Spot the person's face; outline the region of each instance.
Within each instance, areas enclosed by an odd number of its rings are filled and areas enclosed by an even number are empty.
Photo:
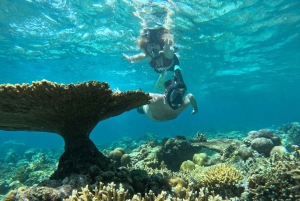
[[[160,45],[158,44],[150,44],[148,45],[147,46],[147,50],[149,54],[152,58],[156,58],[159,57]]]
[[[174,102],[176,104],[181,104],[183,100],[185,93],[185,89],[180,89],[180,88],[178,89],[174,89],[172,93],[171,94],[170,99],[172,103]]]

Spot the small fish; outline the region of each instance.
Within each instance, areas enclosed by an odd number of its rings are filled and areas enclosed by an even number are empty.
[[[197,183],[197,182],[193,177],[189,177],[189,180],[193,183]]]

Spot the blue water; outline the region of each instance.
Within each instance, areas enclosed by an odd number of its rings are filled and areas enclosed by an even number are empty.
[[[95,143],[110,142],[126,136],[137,138],[149,132],[159,136],[192,135],[198,131],[214,133],[238,130],[245,132],[263,128],[278,127],[285,123],[300,121],[300,14],[300,2],[296,0],[260,1],[255,0],[237,1],[200,1],[195,0],[173,1],[119,0],[121,1],[105,0],[94,1],[86,0],[0,0],[0,83],[29,83],[43,79],[64,84],[95,80],[109,83],[112,89],[118,88],[122,91],[141,89],[147,92],[152,92],[158,76],[146,63],[130,64],[122,57],[122,53],[132,55],[140,52],[136,44],[136,38],[143,27],[151,27],[164,24],[173,30],[183,75],[189,92],[194,94],[198,103],[199,113],[191,116],[191,107],[175,120],[164,122],[153,122],[134,110],[122,114],[99,123],[90,136]],[[60,136],[51,133],[19,132],[0,131],[0,144],[9,139],[24,142],[30,146],[47,147],[62,147],[63,142]]]

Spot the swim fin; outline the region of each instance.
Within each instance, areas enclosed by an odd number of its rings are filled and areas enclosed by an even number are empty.
[[[164,93],[164,89],[165,89],[164,85],[165,79],[165,73],[162,73],[159,77],[154,88],[154,90],[160,93]]]

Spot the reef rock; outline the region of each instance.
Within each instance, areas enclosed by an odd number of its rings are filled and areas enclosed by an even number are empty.
[[[208,140],[207,142],[194,142],[193,141],[192,146],[197,147],[205,148],[210,150],[215,151],[219,153],[223,153],[226,148],[231,145],[235,147],[235,149],[239,147],[239,146],[243,144],[244,143],[240,141],[235,139],[216,139],[212,140]]]
[[[238,150],[238,155],[244,160],[246,161],[247,159],[253,156],[253,150],[248,147],[244,145],[242,145],[238,148],[237,152]]]
[[[285,136],[283,140],[283,144],[285,144],[289,150],[289,151],[293,151],[292,145],[299,145],[300,143],[300,126],[299,122],[293,122],[291,123],[285,124],[280,127],[277,132],[282,135],[283,134],[285,134]]]
[[[185,161],[193,158],[194,153],[200,152],[199,151],[203,148],[196,146],[192,146],[191,142],[188,140],[183,136],[176,136],[175,138],[165,139],[163,140],[162,145],[161,151],[157,154],[158,161],[164,161],[164,162],[170,170],[174,171],[178,171],[180,168],[181,164]]]
[[[98,122],[114,116],[120,115],[124,112],[140,106],[149,103],[150,96],[140,91],[114,92],[110,89],[108,83],[92,81],[82,83],[63,85],[44,80],[40,82],[33,82],[32,85],[25,84],[19,85],[4,84],[0,85],[0,129],[8,131],[40,131],[56,133],[63,137],[65,144],[65,151],[59,161],[58,169],[52,176],[53,179],[64,178],[73,173],[83,173],[88,170],[91,165],[98,165],[104,171],[109,168],[109,160],[101,153],[98,150],[94,144],[89,138],[91,132]]]
[[[270,139],[274,145],[274,146],[278,146],[281,145],[281,139],[277,136],[272,133],[269,129],[261,129],[257,131],[251,131],[248,133],[248,137],[247,138],[251,141],[257,138],[263,138]]]
[[[21,186],[21,188],[14,190],[11,191],[5,196],[4,201],[21,200],[40,201],[40,200],[49,201],[59,201],[63,200],[61,198],[67,196],[60,190],[48,187],[36,187],[22,188]]]
[[[274,146],[271,140],[263,137],[259,138],[255,138],[251,143],[251,147],[254,151],[255,150],[260,153],[265,153],[263,154],[269,155],[270,152]]]

